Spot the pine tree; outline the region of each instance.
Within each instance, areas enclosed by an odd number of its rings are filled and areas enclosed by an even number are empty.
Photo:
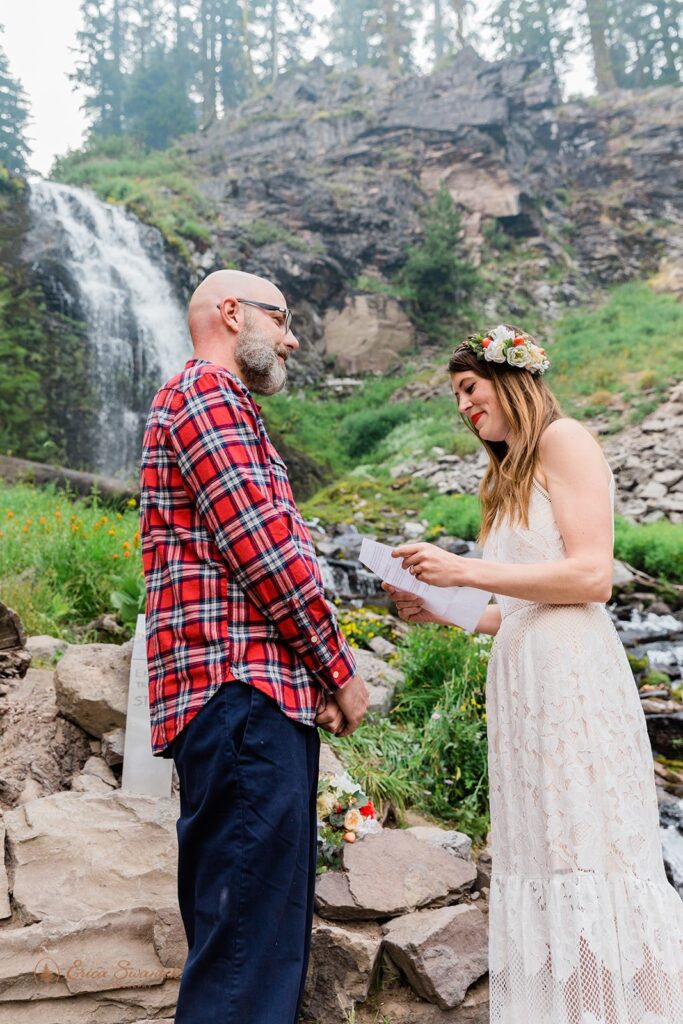
[[[30,153],[30,148],[25,134],[29,115],[28,101],[20,82],[12,76],[4,49],[0,45],[0,165],[13,173],[24,174],[27,169],[27,160]]]
[[[328,34],[327,51],[333,60],[346,68],[356,68],[369,65],[371,61],[370,40],[370,25],[374,12],[374,7],[369,0],[339,0],[334,5],[332,14],[324,24]]]
[[[616,80],[608,40],[608,33],[609,13],[608,6],[609,0],[585,0],[585,6],[588,22],[595,77],[598,92],[604,92],[616,88]]]
[[[77,33],[78,55],[75,72],[69,77],[83,87],[86,95],[83,106],[91,118],[93,130],[99,134],[120,134],[123,129],[123,114],[125,83],[123,63],[123,56],[126,49],[126,23],[122,0],[81,0],[82,29]]]
[[[490,24],[495,31],[499,41],[498,49],[501,56],[514,57],[535,57],[543,68],[559,75],[566,58],[567,49],[572,39],[573,31],[561,25],[561,17],[567,5],[562,0],[499,0],[491,15]]]
[[[125,106],[125,129],[146,146],[159,149],[167,147],[172,139],[196,129],[196,106],[190,97],[183,82],[174,75],[175,57],[173,51],[166,51],[163,45],[159,45],[146,54],[144,61],[130,77],[126,93]]]
[[[455,309],[471,295],[479,280],[476,269],[462,253],[462,227],[460,218],[452,198],[446,187],[442,186],[425,211],[423,239],[420,244],[409,249],[407,260],[400,275],[402,283],[411,295],[414,309],[427,329],[433,329],[437,320],[452,315]]]
[[[474,8],[473,0],[432,0],[431,5],[432,15],[427,27],[426,40],[433,49],[434,58],[437,62],[448,53],[456,52],[464,47],[468,41],[469,33],[467,27],[468,16]]]

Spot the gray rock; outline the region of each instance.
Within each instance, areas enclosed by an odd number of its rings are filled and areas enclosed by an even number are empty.
[[[58,707],[64,717],[77,724],[92,736],[99,738],[106,732],[125,725],[132,646],[131,641],[121,646],[110,644],[71,645],[57,665],[55,671],[55,683]]]
[[[488,966],[488,934],[486,918],[477,907],[463,905],[421,911],[392,920],[383,926],[386,950],[419,995],[447,1011],[462,1004],[469,987],[486,973]]]
[[[313,925],[311,951],[303,1008],[306,1015],[315,1019],[318,1024],[338,1024],[341,1014],[352,1012],[357,1003],[363,1003],[367,999],[382,943],[382,933],[380,927],[373,923],[355,925],[347,923],[343,926],[316,918]]]
[[[106,763],[110,766],[118,765],[122,764],[124,751],[125,739],[125,728],[119,727],[102,734],[101,749],[102,755]]]
[[[55,655],[64,651],[69,645],[65,640],[47,635],[28,636],[26,646],[34,663],[36,662],[51,663]]]
[[[403,674],[399,670],[388,665],[380,658],[362,649],[355,649],[354,654],[357,664],[358,671],[367,684],[370,696],[368,712],[381,715],[387,714],[391,707],[396,689],[403,682]]]
[[[447,830],[434,826],[414,826],[406,830],[420,840],[428,843],[432,846],[440,848],[464,860],[470,860],[472,844],[471,838],[464,833],[454,830]]]
[[[382,636],[378,635],[370,638],[368,642],[372,652],[383,658],[395,653],[398,649],[396,645]]]
[[[323,917],[335,920],[367,920],[403,914],[420,907],[452,904],[471,889],[476,879],[477,869],[474,865],[417,839],[406,830],[385,829],[380,833],[368,836],[355,844],[345,846],[343,856],[344,871],[326,873],[317,880],[316,897],[318,913]]]

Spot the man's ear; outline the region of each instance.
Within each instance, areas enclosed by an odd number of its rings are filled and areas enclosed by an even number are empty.
[[[237,299],[233,297],[226,297],[219,305],[220,314],[223,321],[228,328],[235,332],[239,331],[241,324],[241,308]]]

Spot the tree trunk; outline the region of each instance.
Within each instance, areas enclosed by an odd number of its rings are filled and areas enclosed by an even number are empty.
[[[253,92],[255,84],[255,74],[249,35],[249,0],[242,0],[241,4],[244,62],[247,80],[247,90],[250,95]]]
[[[274,84],[277,80],[279,68],[279,50],[278,0],[271,0],[271,78]]]
[[[435,57],[437,61],[442,58],[445,50],[445,42],[443,25],[441,0],[434,0],[434,18],[433,37]]]
[[[462,48],[465,46],[465,12],[466,0],[451,0],[456,19],[456,37],[459,47]]]
[[[214,121],[216,113],[216,74],[214,9],[213,0],[201,0],[201,56],[202,78],[202,124],[205,128]]]
[[[603,93],[616,88],[616,80],[607,42],[607,16],[605,0],[585,0],[585,7],[588,18],[596,82],[598,92]]]
[[[112,58],[113,64],[112,87],[112,122],[114,134],[118,134],[122,131],[123,123],[123,91],[122,52],[123,48],[120,4],[120,0],[114,0],[112,16]]]
[[[384,15],[384,34],[385,50],[388,70],[393,74],[399,75],[401,71],[398,43],[398,37],[397,14],[395,4],[395,0],[382,0],[382,4]]]

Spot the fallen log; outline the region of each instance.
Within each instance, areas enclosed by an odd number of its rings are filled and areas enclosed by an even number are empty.
[[[7,456],[0,456],[0,479],[10,483],[31,483],[36,485],[55,484],[58,488],[71,491],[83,496],[90,496],[94,489],[102,500],[119,503],[138,496],[139,491],[137,485],[108,476],[84,472]]]

